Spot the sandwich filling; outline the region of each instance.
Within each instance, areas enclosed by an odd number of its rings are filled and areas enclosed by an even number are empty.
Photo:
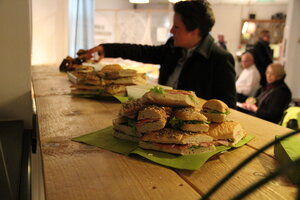
[[[203,108],[202,112],[212,114],[221,114],[228,115],[231,113],[229,112],[231,111],[227,110],[224,112],[220,112],[222,111],[215,110],[208,108]]]
[[[180,127],[181,127],[185,124],[210,124],[210,122],[208,121],[191,120],[186,120],[178,119],[175,117],[173,117],[169,122],[169,123],[173,128],[180,129]]]

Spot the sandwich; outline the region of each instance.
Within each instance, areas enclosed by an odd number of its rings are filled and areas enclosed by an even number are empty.
[[[122,69],[118,70],[114,70],[110,71],[108,70],[104,71],[100,71],[99,73],[100,77],[104,78],[105,79],[115,79],[127,77],[132,77],[137,75],[137,71],[132,69]]]
[[[215,99],[212,99],[203,104],[201,112],[207,117],[209,121],[214,122],[223,122],[227,119],[226,118],[230,113],[230,111],[228,107],[223,101]]]
[[[138,132],[141,133],[150,132],[162,129],[164,128],[167,122],[168,115],[166,110],[164,107],[160,107],[155,105],[149,105],[140,110],[138,113],[137,121],[136,126]]]
[[[90,85],[100,85],[102,84],[101,79],[97,74],[96,72],[92,71],[73,71],[68,73],[68,77],[71,82],[75,84]]]
[[[104,88],[102,87],[104,86],[98,85],[91,85],[77,84],[73,84],[70,86],[71,90],[71,94],[76,95],[98,95],[102,93]]]
[[[142,100],[143,99],[137,99],[135,100],[130,100],[121,104],[121,109],[120,107],[119,115],[127,117],[133,119],[137,117],[138,113],[145,105]]]
[[[169,122],[170,125],[174,128],[176,128],[184,131],[195,132],[207,132],[209,128],[209,122],[206,117],[202,114],[201,115],[200,111],[194,108],[190,107],[185,107],[187,108],[176,109],[173,113],[173,117]]]
[[[146,77],[144,73],[138,73],[134,76],[125,77],[121,77],[117,79],[103,79],[105,85],[115,84],[124,85],[137,85],[146,84]]]
[[[126,86],[122,85],[106,85],[102,88],[104,88],[104,92],[108,95],[114,95],[123,96],[127,96]]]
[[[119,117],[113,120],[113,136],[114,136],[120,139],[127,140],[135,142],[139,141],[139,139],[141,136],[141,134],[137,132],[136,127],[135,128],[136,121],[133,119],[128,118],[123,116],[119,116]]]
[[[159,105],[175,107],[198,107],[199,105],[199,100],[198,98],[193,91],[177,90],[164,89],[160,87],[155,87],[150,89],[150,91],[146,92],[142,97],[146,103]]]
[[[210,124],[208,132],[204,133],[212,137],[214,141],[214,144],[217,145],[232,146],[238,143],[246,134],[246,133],[243,129],[240,123],[232,121],[225,121],[227,122],[218,123],[214,123]]]
[[[114,71],[118,71],[124,69],[118,64],[107,64],[109,65],[105,65],[98,73],[101,77],[104,73]]]
[[[205,134],[201,133],[197,133],[189,134],[185,132],[178,130],[169,128],[165,128],[158,131],[155,131],[144,134],[140,139],[139,144],[140,147],[146,149],[150,149],[170,153],[184,155],[198,154],[206,152],[214,151],[215,147],[212,142],[213,138]]]

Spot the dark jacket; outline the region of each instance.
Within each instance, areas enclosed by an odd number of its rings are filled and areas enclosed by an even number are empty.
[[[253,49],[249,51],[253,54],[253,55],[255,62],[257,68],[260,73],[261,77],[260,85],[265,86],[267,85],[265,73],[267,66],[273,62],[273,52],[270,47],[268,42],[265,41],[260,39],[253,47]]]
[[[222,100],[231,108],[235,108],[236,102],[234,60],[231,54],[225,50],[219,47],[214,43],[214,39],[209,35],[207,35],[186,62],[179,77],[178,85],[178,89],[195,91],[198,97],[205,99],[210,99],[214,98]],[[128,44],[102,44],[105,50],[105,57],[121,57],[126,59],[130,59],[142,62],[149,63],[160,64],[159,84],[165,85],[169,77],[177,65],[178,60],[182,57],[182,48],[174,47],[173,42],[173,38],[170,38],[165,45],[157,46],[140,45]]]
[[[258,109],[254,116],[276,123],[278,123],[281,119],[284,111],[288,106],[291,101],[291,99],[292,95],[290,90],[284,81],[284,79],[281,79],[264,88],[259,90],[256,96],[258,101],[257,103]],[[266,88],[270,87],[270,89]]]

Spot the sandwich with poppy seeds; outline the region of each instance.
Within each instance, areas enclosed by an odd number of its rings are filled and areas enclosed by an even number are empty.
[[[148,105],[141,109],[138,114],[136,126],[137,130],[140,133],[144,133],[159,130],[164,128],[167,122],[167,120],[169,116],[170,109],[167,107],[162,107],[155,105]]]
[[[186,107],[186,108],[175,109],[173,112],[173,117],[169,122],[170,125],[174,128],[176,128],[184,131],[195,132],[207,132],[209,128],[209,123],[210,123],[204,115],[200,113],[200,111],[194,108],[190,107]]]
[[[139,146],[144,149],[148,149],[160,151],[170,153],[182,155],[187,155],[198,154],[206,152],[210,152],[215,150],[215,147],[213,143],[213,138],[205,134],[201,133],[191,133],[178,130],[170,128],[165,128],[160,130],[146,133],[141,137],[139,142]]]
[[[199,105],[199,100],[195,93],[192,91],[179,90],[169,89],[164,89],[160,87],[154,87],[144,94],[142,98],[143,98],[145,103],[165,106],[176,107],[198,107]]]

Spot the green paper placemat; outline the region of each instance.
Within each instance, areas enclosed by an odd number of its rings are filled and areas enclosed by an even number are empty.
[[[204,153],[196,155],[184,155],[186,156],[177,155],[151,150],[146,150],[138,147],[137,143],[132,142],[115,138],[112,134],[112,128],[111,126],[104,129],[88,134],[78,137],[72,139],[73,141],[82,142],[91,145],[103,148],[108,150],[126,155],[132,154],[136,154],[141,156],[156,163],[166,166],[179,169],[196,170],[200,168],[210,157],[220,152],[228,150],[232,148],[239,147],[245,144],[254,138],[254,136],[249,136],[249,134],[233,147],[221,146],[216,146],[216,151]]]
[[[74,141],[80,142],[91,145],[95,146],[118,153],[126,155],[130,154],[132,151],[138,147],[137,143],[119,139],[114,137],[111,133],[112,133],[112,128],[111,126],[104,129],[78,137],[71,139]]]
[[[121,96],[115,95],[113,95],[113,97],[120,101],[122,103],[127,102],[128,101],[128,97]]]

